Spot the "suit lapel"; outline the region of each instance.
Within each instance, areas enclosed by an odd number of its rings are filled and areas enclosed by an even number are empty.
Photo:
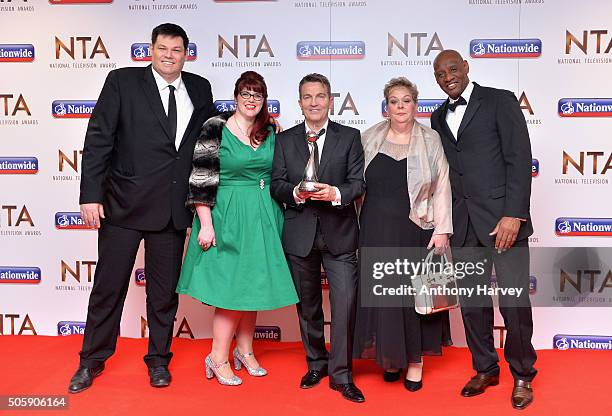
[[[332,154],[334,154],[335,149],[338,144],[339,140],[339,135],[337,127],[334,122],[330,120],[328,123],[328,131],[325,138],[325,142],[323,148],[319,165],[319,179],[321,179],[323,173],[330,159]]]
[[[156,83],[152,73],[153,70],[150,64],[144,71],[143,84],[143,89],[151,107],[154,113],[158,119],[168,139],[170,139],[168,120],[167,116],[162,103],[160,94]],[[174,138],[171,138],[172,142],[174,143]]]
[[[183,72],[182,80],[186,88],[190,99],[194,108],[189,122],[181,140],[179,148],[185,143],[195,125],[196,125],[200,112],[206,103],[203,101],[203,97],[199,94],[199,90],[193,84],[191,78],[187,76],[187,78]]]
[[[481,100],[480,93],[480,88],[478,84],[474,83],[474,87],[467,107],[459,127],[457,135],[457,140],[459,140],[463,131],[470,122],[476,113],[481,104],[480,101]]]
[[[438,124],[442,127],[443,131],[443,136],[451,143],[456,146],[456,139],[446,121],[446,115],[448,110],[448,106],[449,100],[447,99],[442,106],[438,115]]]
[[[305,123],[303,122],[299,124],[295,130],[294,140],[293,141],[296,147],[297,152],[301,157],[305,166],[307,162],[309,155],[309,151],[308,146],[305,139]]]

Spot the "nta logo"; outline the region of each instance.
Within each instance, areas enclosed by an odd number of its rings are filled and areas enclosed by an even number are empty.
[[[602,166],[599,162],[600,161],[599,157],[603,158],[600,160],[605,160],[606,154],[604,151],[580,151],[578,157],[574,158],[564,150],[563,152],[562,167],[562,174],[567,175],[570,165],[583,176],[587,167],[586,161],[590,158],[591,171],[593,175],[599,174],[603,175],[607,174],[608,170],[612,170],[612,151],[609,155],[600,172],[598,172],[598,166]],[[587,169],[587,175],[589,172]]]
[[[596,54],[605,53],[603,54],[609,53],[612,49],[612,38],[606,43],[605,35],[608,35],[608,30],[603,30],[584,30],[582,33],[582,40],[580,40],[572,33],[568,30],[566,30],[565,43],[565,54],[570,54],[572,50],[572,44],[576,46],[583,54],[587,55],[589,51],[589,39],[593,40],[593,36],[596,43],[594,48],[592,48]],[[590,45],[593,45],[592,40]]]
[[[401,41],[390,33],[387,34],[387,55],[391,57],[395,49],[399,50],[404,56],[409,57],[409,52],[410,40],[414,38],[414,47],[416,50],[416,56],[429,56],[432,51],[442,51],[444,48],[436,32],[434,32],[425,49],[424,54],[422,48],[423,44],[421,40],[429,38],[429,33],[403,33],[403,38]]]
[[[9,100],[14,98],[14,94],[0,94],[0,99],[3,99],[4,116],[15,116],[18,111],[23,111],[29,116],[31,116],[31,113],[27,104],[22,94],[20,94],[16,101],[14,105],[9,106]]]
[[[71,59],[94,59],[99,54],[103,55],[106,59],[110,59],[107,49],[101,37],[98,36],[91,48],[89,44],[94,39],[90,36],[82,36],[70,37],[68,42],[64,42],[55,35],[55,59],[60,59],[62,49]],[[78,50],[77,45],[80,45],[80,56],[77,54]]]
[[[265,53],[270,57],[275,57],[274,53],[267,39],[265,33],[257,43],[257,44],[252,55],[251,41],[257,41],[257,35],[246,34],[236,35],[235,35],[234,34],[231,45],[226,39],[220,35],[218,35],[218,58],[223,58],[226,50],[237,59],[242,56],[248,58],[257,58],[260,54]]]

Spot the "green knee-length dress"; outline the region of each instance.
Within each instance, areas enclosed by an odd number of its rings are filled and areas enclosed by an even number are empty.
[[[201,227],[196,213],[177,289],[179,294],[186,294],[207,304],[225,309],[251,311],[275,309],[297,303],[298,299],[281,243],[283,213],[277,202],[272,199],[269,188],[274,150],[275,134],[271,132],[265,141],[256,150],[243,143],[224,126],[219,150],[220,174],[216,203],[211,212],[217,245],[204,252],[196,239]]]

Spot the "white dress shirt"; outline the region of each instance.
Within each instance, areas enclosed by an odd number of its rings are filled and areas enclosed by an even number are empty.
[[[449,110],[446,114],[446,121],[450,129],[454,136],[455,140],[457,140],[457,136],[460,125],[467,108],[467,105],[461,105],[456,107],[454,112]],[[469,105],[470,98],[473,90],[473,83],[470,81],[461,95]],[[458,100],[454,100],[449,97],[449,102],[452,103],[456,102]]]
[[[325,129],[324,133],[320,135],[316,142],[318,149],[318,157],[320,163],[323,151],[325,140],[328,129],[329,118],[325,123],[321,129],[317,130],[313,129],[309,127],[305,120],[305,136],[308,131],[312,131],[316,133],[322,129]],[[341,196],[340,192],[338,188],[334,186],[336,194],[336,199],[333,201],[331,201],[332,205],[341,205]],[[295,201],[299,204],[307,201],[297,197],[297,187],[295,187],[293,193]]]
[[[173,85],[175,88],[175,95],[177,114],[177,125],[175,141],[175,147],[178,151],[182,139],[192,115],[194,108],[184,83],[183,84],[181,75],[170,84],[151,67],[155,81],[156,82],[161,99],[166,115],[168,114],[168,108],[170,92],[169,85]]]

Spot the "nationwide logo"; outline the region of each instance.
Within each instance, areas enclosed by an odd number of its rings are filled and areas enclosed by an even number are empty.
[[[134,61],[143,62],[147,62],[152,60],[150,44],[148,43],[135,43],[131,45],[131,59]],[[194,43],[189,43],[187,48],[186,61],[193,61],[197,59],[197,45]]]
[[[557,218],[555,224],[555,231],[557,236],[612,236],[612,218],[575,218],[564,217],[560,218]]]
[[[277,326],[256,326],[253,339],[257,340],[276,341],[278,342],[281,341],[281,329]]]
[[[362,41],[299,41],[296,46],[297,59],[302,60],[340,60],[361,59],[365,57],[365,43]]]
[[[40,268],[36,267],[18,267],[0,266],[0,283],[4,283],[37,284],[41,282],[41,272]]]
[[[439,107],[444,104],[445,100],[443,99],[422,99],[418,101],[417,107],[417,111],[414,117],[423,118],[429,118],[434,111]],[[386,100],[383,100],[381,104],[381,112],[384,117],[388,117],[387,106]]]
[[[85,322],[69,321],[59,321],[57,327],[58,335],[64,336],[75,335],[83,335],[85,328]]]
[[[577,335],[559,335],[561,334],[553,336],[553,348],[560,350],[579,349],[602,350],[612,350],[612,336],[599,336]]]
[[[612,117],[612,98],[561,98],[558,103],[558,114],[562,117]]]
[[[218,100],[214,102],[214,105],[219,112],[235,111],[236,107],[235,100]],[[281,109],[279,100],[275,100],[267,99],[268,106],[268,110],[269,114],[273,117],[279,117]]]
[[[135,270],[134,275],[134,280],[136,285],[139,286],[146,286],[146,282],[145,269],[143,268],[139,268]]]
[[[57,100],[52,102],[52,113],[53,117],[62,119],[75,118],[90,118],[93,110],[96,104],[96,100]]]
[[[53,5],[54,4],[58,5],[61,4],[106,4],[111,3],[114,1],[112,0],[49,0],[49,3]]]
[[[470,54],[472,58],[522,58],[539,57],[542,52],[542,40],[533,38],[535,39],[475,39],[470,41]]]
[[[536,177],[539,175],[540,167],[538,159],[532,159],[532,164],[531,175],[532,177]]]
[[[0,44],[0,62],[30,62],[34,61],[35,55],[35,50],[33,44]]]
[[[0,174],[36,174],[38,171],[38,159],[35,157],[0,157]]]
[[[321,283],[322,289],[327,290],[329,289],[329,281],[325,271],[322,270],[321,273]]]
[[[55,227],[60,230],[79,229],[90,230],[95,228],[86,226],[79,212],[57,212],[55,215]]]

